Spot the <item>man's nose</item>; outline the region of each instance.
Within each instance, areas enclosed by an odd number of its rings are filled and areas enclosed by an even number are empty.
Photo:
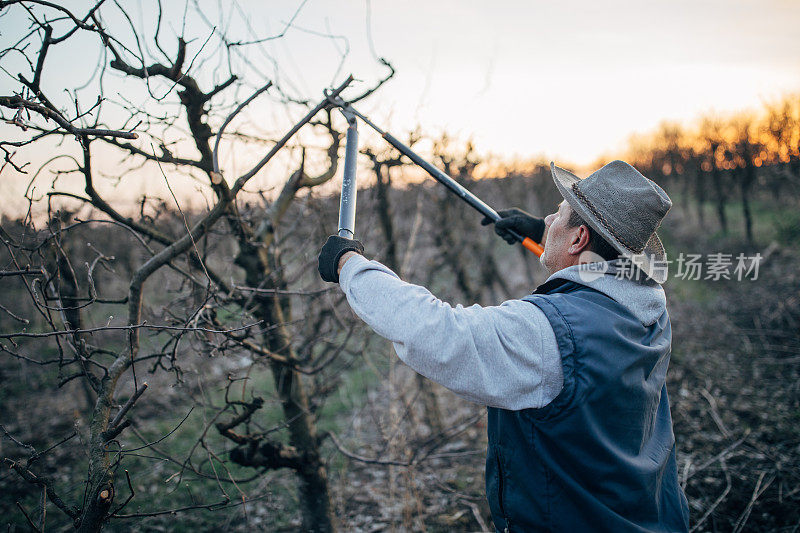
[[[544,220],[546,226],[549,227],[552,223],[555,217],[555,214],[549,214],[551,215],[547,215]]]

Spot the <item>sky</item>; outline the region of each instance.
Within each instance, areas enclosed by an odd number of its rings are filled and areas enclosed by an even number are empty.
[[[760,105],[761,101],[800,88],[800,1],[676,0],[657,2],[606,0],[599,1],[455,2],[372,2],[372,36],[377,53],[392,60],[398,71],[397,80],[376,98],[376,106],[393,106],[393,121],[401,131],[420,121],[424,131],[439,128],[475,138],[479,148],[505,156],[530,156],[539,153],[585,165],[603,153],[618,149],[632,132],[650,129],[664,119],[689,120],[710,109],[725,111]],[[350,33],[357,34],[358,8],[346,17]],[[313,10],[308,9],[297,21],[312,24]]]
[[[664,120],[689,121],[708,111],[730,112],[753,107],[800,89],[800,2],[795,0],[543,1],[322,0],[211,2],[199,1],[204,17],[237,38],[284,34],[250,50],[248,58],[252,66],[241,90],[247,92],[272,79],[290,96],[318,101],[324,88],[341,82],[350,72],[361,81],[350,94],[369,86],[386,73],[376,57],[388,59],[397,71],[395,77],[357,108],[400,138],[417,127],[431,138],[446,132],[461,139],[473,139],[479,151],[507,159],[541,157],[577,167],[588,166],[597,158],[621,151],[632,133],[648,131]],[[99,57],[96,45],[87,38],[76,38],[70,48],[49,55],[44,85],[49,94],[60,94],[68,80],[89,80]],[[163,39],[170,46],[181,31],[192,37],[190,51],[199,50],[211,33],[208,25],[191,10],[184,29],[179,27],[185,2],[165,0]],[[255,105],[249,117],[254,123],[274,124],[274,132],[302,116],[302,110],[286,111],[273,96]],[[156,14],[150,0],[128,1],[133,23],[151,38]],[[223,61],[202,61],[202,53],[193,73],[209,86],[228,77]],[[106,95],[122,95],[135,103],[147,99],[120,76],[108,75]],[[3,56],[0,93],[9,94],[17,87],[9,75],[25,69],[17,57]],[[6,40],[27,24],[25,13],[18,9],[0,19],[0,39]],[[111,3],[102,13],[108,24],[125,24]],[[11,188],[8,171],[0,184],[2,197],[16,197],[19,187]],[[85,12],[89,3],[76,0],[64,2],[78,13]],[[2,124],[0,136],[20,138],[19,130]],[[213,35],[203,53],[210,52],[218,42]],[[82,94],[89,99],[93,87],[90,83]],[[130,188],[137,195],[150,185]],[[237,170],[246,163],[227,160]],[[43,159],[46,153],[33,153],[30,157]]]

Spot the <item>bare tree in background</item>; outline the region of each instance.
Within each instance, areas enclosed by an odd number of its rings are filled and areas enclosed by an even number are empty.
[[[748,244],[754,244],[754,202],[759,198],[758,189],[770,191],[773,202],[791,202],[799,190],[800,174],[800,106],[796,95],[788,95],[775,102],[766,103],[762,112],[744,111],[724,117],[714,114],[702,115],[695,128],[688,128],[676,123],[663,123],[651,134],[638,136],[630,146],[628,159],[647,175],[680,193],[680,202],[686,215],[690,212],[690,200],[694,200],[698,221],[705,225],[704,207],[708,200],[712,200],[723,235],[728,233],[728,217],[726,211],[730,203],[741,203],[743,235]],[[792,233],[791,221],[786,221],[786,231]]]
[[[383,262],[400,276],[403,276],[402,267],[405,262],[401,260],[398,244],[397,233],[390,196],[392,188],[392,170],[403,165],[401,155],[389,147],[382,150],[367,148],[362,152],[369,158],[376,179],[375,190],[379,220],[379,224],[385,248]],[[444,425],[436,394],[436,385],[420,374],[415,373],[414,377],[423,409],[423,415],[432,434],[437,435],[442,433]],[[420,139],[418,132],[411,134],[407,145],[412,148]]]
[[[732,137],[729,141],[726,156],[730,162],[738,182],[744,222],[745,237],[748,243],[753,243],[754,239],[753,232],[753,218],[751,210],[751,202],[752,190],[756,180],[756,169],[760,164],[759,155],[763,149],[755,119],[751,116],[742,116],[733,122]]]
[[[340,139],[328,102],[299,102],[266,80],[246,98],[235,64],[253,75],[246,51],[279,36],[235,41],[209,23],[204,36],[187,34],[186,12],[182,21],[163,21],[160,1],[149,5],[157,13],[156,26],[142,33],[124,5],[99,1],[80,13],[43,0],[0,1],[0,15],[19,10],[31,26],[19,42],[8,44],[0,58],[22,55],[30,72],[6,73],[16,79],[17,88],[0,98],[4,119],[20,129],[20,140],[0,140],[6,164],[22,174],[30,170],[17,151],[56,138],[59,153],[73,165],[55,175],[81,176],[83,194],[59,189],[56,178],[46,198],[48,205],[65,198],[103,213],[99,219],[83,219],[53,209],[47,228],[27,227],[3,229],[6,258],[2,275],[22,284],[29,297],[26,304],[4,302],[6,313],[28,327],[1,335],[0,351],[22,363],[57,368],[61,386],[80,381],[89,404],[84,432],[78,431],[81,452],[89,458],[83,498],[69,502],[60,496],[56,481],[36,472],[42,454],[10,433],[6,437],[30,453],[26,459],[5,459],[20,478],[42,489],[38,518],[20,506],[32,528],[43,531],[48,500],[69,517],[79,531],[97,531],[110,519],[153,515],[121,512],[136,495],[129,476],[121,487],[120,475],[133,452],[151,454],[180,466],[179,474],[214,479],[224,497],[218,502],[198,502],[176,510],[213,509],[247,499],[239,485],[271,470],[288,469],[297,476],[304,529],[329,532],[335,528],[316,412],[321,398],[337,380],[307,380],[329,370],[351,342],[330,307],[312,312],[304,307],[306,328],[298,327],[292,297],[320,293],[292,288],[308,282],[307,261],[294,244],[303,232],[296,215],[287,216],[299,194],[328,182],[337,170]],[[212,355],[226,354],[251,361],[241,377],[227,378],[223,403],[205,400],[204,406],[216,411],[185,458],[172,457],[147,439],[133,447],[134,408],[148,389],[140,374],[145,370],[171,373],[179,380],[188,342]],[[120,208],[100,193],[96,154],[110,152],[170,182],[167,173],[184,172],[210,191],[206,213],[193,217],[182,212],[175,194],[171,194],[180,215],[170,223],[157,215],[167,203],[144,196],[138,217]],[[326,161],[316,174],[306,167],[306,152],[273,201],[263,197],[259,210],[242,204],[240,198],[253,177],[307,124],[327,136]],[[127,273],[120,268],[124,295],[110,298],[95,282],[99,268],[115,269],[113,256],[94,246],[84,269],[79,265],[70,235],[92,224],[114,225],[120,235],[131,235],[144,256]],[[46,94],[48,57],[56,48],[72,46],[79,38],[92,40],[103,57],[93,79],[99,91],[88,101],[74,92]],[[305,115],[275,141],[265,142],[230,124],[245,107],[266,91],[276,93],[284,104],[306,109]],[[262,148],[267,154],[235,179],[226,179],[217,152],[235,140]],[[273,426],[257,420],[268,406],[261,392],[248,385],[249,374],[265,367],[271,372],[280,416]],[[124,75],[127,83],[146,94],[144,104],[104,94],[104,80],[113,73]],[[237,477],[209,434],[211,427],[234,445],[229,460],[256,470],[253,476]],[[168,278],[179,287],[176,297],[161,310],[148,304]],[[223,273],[224,263],[214,259],[214,242],[222,237],[240,271]],[[216,59],[229,72],[214,84],[198,73]],[[356,101],[372,93],[395,72],[386,61],[387,76],[351,100]],[[102,303],[104,315],[125,316],[125,321],[98,321],[97,307]],[[164,37],[168,25],[182,28],[175,40]],[[43,356],[42,342],[55,347],[56,357]],[[107,112],[113,100],[128,116]],[[346,81],[331,92],[335,96],[347,86]],[[19,317],[19,308],[35,316]],[[205,456],[197,465],[195,452]],[[205,19],[198,5],[195,16]],[[85,61],[81,51],[73,59]]]
[[[510,292],[492,255],[486,255],[480,263],[480,270],[477,274],[471,271],[473,263],[466,258],[477,256],[486,245],[485,241],[478,240],[478,236],[474,234],[465,234],[460,226],[452,222],[456,220],[463,220],[468,216],[476,220],[481,220],[462,202],[453,202],[449,192],[442,188],[435,190],[438,201],[435,213],[437,226],[440,230],[434,235],[440,255],[437,267],[451,270],[455,276],[456,284],[463,297],[470,303],[481,302],[484,290],[490,293],[492,302],[502,301]],[[463,150],[459,152],[453,149],[453,139],[445,134],[434,143],[434,156],[444,171],[462,185],[469,189],[475,179],[474,172],[480,161],[472,142],[467,142]],[[494,239],[490,232],[483,232],[482,237]]]
[[[796,194],[800,189],[800,95],[794,94],[767,105],[764,130],[765,144],[763,152],[757,155],[764,165],[769,165],[773,171],[772,188],[775,199],[780,198],[782,192],[788,189],[790,194]]]

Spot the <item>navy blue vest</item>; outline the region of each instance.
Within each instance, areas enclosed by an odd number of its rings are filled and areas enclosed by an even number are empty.
[[[562,359],[564,386],[557,398],[543,408],[516,411],[488,408],[488,445],[486,471],[486,492],[495,526],[499,531],[610,532],[688,531],[688,503],[678,482],[674,437],[665,381],[671,345],[671,327],[666,310],[652,326],[643,326],[633,314],[610,297],[578,283],[555,279],[524,299],[543,311],[553,328]]]

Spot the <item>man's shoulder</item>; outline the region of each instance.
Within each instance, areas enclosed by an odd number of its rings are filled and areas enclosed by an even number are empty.
[[[636,314],[632,309],[605,292],[591,286],[568,280],[558,279],[558,287],[554,290],[533,293],[522,299],[537,306],[552,321],[557,317],[569,323],[584,324],[593,324],[606,323],[613,317],[618,317],[634,321]]]

